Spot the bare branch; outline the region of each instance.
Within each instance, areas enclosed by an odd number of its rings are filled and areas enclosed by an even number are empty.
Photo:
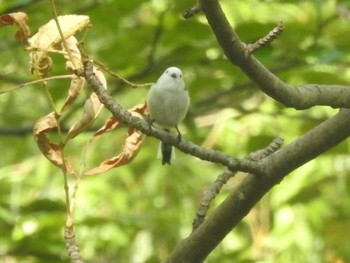
[[[180,242],[175,249],[164,262],[167,263],[201,263],[207,256],[222,240],[247,214],[250,210],[262,197],[267,192],[275,185],[279,183],[288,173],[292,171],[338,144],[350,136],[350,109],[342,109],[333,117],[320,124],[292,143],[262,160],[261,163],[264,166],[267,176],[257,176],[249,173],[236,187],[220,206],[214,210],[210,217],[205,221],[187,238]]]
[[[268,178],[273,180],[282,178],[281,174],[287,174],[297,168],[335,146],[350,136],[350,126],[348,124],[350,120],[350,109],[341,109],[335,116],[325,121],[316,127],[306,133],[301,137],[276,153],[269,156],[261,161]]]
[[[94,64],[98,65],[100,67],[105,71],[109,73],[109,74],[117,79],[121,82],[126,84],[127,85],[131,86],[133,88],[149,87],[154,83],[146,83],[140,84],[134,83],[130,81],[118,74],[113,71],[106,66],[102,63],[96,60],[94,60]]]
[[[184,17],[182,18],[188,19],[194,16],[200,12],[201,10],[200,4],[198,3],[196,4],[184,12],[182,16]]]
[[[282,33],[284,29],[284,24],[282,21],[278,23],[278,25],[265,36],[252,44],[247,44],[245,57],[248,57],[254,52],[263,47],[268,45]]]
[[[212,202],[221,190],[224,184],[226,184],[230,178],[232,178],[237,172],[226,170],[217,177],[213,184],[208,187],[204,193],[199,207],[193,222],[193,231],[201,225],[204,221],[208,210]],[[246,158],[255,161],[259,161],[277,151],[282,146],[283,142],[282,138],[278,137],[273,140],[266,148],[256,151],[248,155]]]
[[[225,54],[232,63],[240,67],[253,81],[257,83],[261,90],[276,100],[288,107],[292,107],[296,109],[304,109],[319,105],[327,105],[335,108],[350,107],[350,88],[346,86],[334,85],[326,85],[310,84],[294,86],[286,84],[263,65],[253,56],[245,57],[246,49],[245,45],[239,38],[229,23],[220,5],[218,0],[200,0],[201,7],[206,16],[209,23],[217,39]]]
[[[76,242],[75,237],[75,235],[73,225],[71,218],[67,218],[66,221],[64,234],[64,238],[66,242],[66,247],[67,251],[72,263],[84,263],[80,253],[79,247]]]
[[[249,154],[247,158],[253,161],[259,161],[263,159],[272,154],[278,150],[282,147],[284,140],[280,137],[278,137],[274,139],[266,148],[258,150]]]
[[[199,208],[198,209],[195,217],[192,224],[192,231],[195,231],[204,221],[207,213],[209,209],[212,202],[219,193],[223,186],[227,183],[229,179],[233,177],[238,172],[234,172],[227,170],[217,176],[219,177],[206,189],[202,197]]]

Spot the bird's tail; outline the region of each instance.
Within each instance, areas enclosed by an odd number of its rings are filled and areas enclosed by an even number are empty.
[[[164,143],[162,142],[160,142],[160,143],[157,156],[158,158],[162,158],[162,165],[167,164],[171,165],[171,159],[175,159],[175,153],[172,146]]]

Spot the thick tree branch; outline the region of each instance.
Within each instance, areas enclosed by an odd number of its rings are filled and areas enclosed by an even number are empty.
[[[273,154],[262,160],[261,163],[265,168],[266,176],[257,176],[249,173],[221,205],[213,211],[212,215],[187,238],[182,241],[165,261],[167,263],[198,263],[203,261],[207,256],[222,240],[247,214],[266,192],[281,181],[287,174],[338,144],[350,136],[350,110],[346,109],[342,109],[338,114],[322,123],[292,143]]]
[[[146,134],[157,138],[180,149],[184,152],[205,160],[222,164],[226,166],[233,171],[238,170],[245,171],[249,173],[223,203],[213,211],[212,215],[202,224],[186,239],[181,242],[165,262],[190,263],[198,263],[203,261],[207,256],[242,219],[267,191],[282,180],[287,174],[331,148],[350,136],[350,110],[344,109],[333,117],[313,129],[288,146],[257,163],[245,159],[241,160],[216,151],[205,149],[189,142],[182,141],[178,144],[176,137],[161,130],[150,128],[146,122],[133,116],[119,105],[104,89],[92,72],[91,65],[87,64],[83,74],[98,96],[100,100],[113,115],[131,127],[139,130]],[[302,109],[317,105],[329,105],[335,107],[345,107],[350,105],[350,89],[342,86],[308,85],[297,86],[293,87],[284,83],[268,70],[257,60],[252,56],[245,58],[245,46],[231,28],[222,11],[217,0],[201,0],[201,5],[216,36],[225,53],[232,63],[237,65],[253,80],[260,86],[263,91],[284,104],[298,109]]]
[[[219,0],[200,0],[201,9],[205,14],[210,25],[217,39],[225,54],[232,63],[240,67],[252,80],[258,84],[261,90],[273,98],[286,106],[298,109],[305,109],[317,105],[327,105],[335,108],[350,107],[350,88],[346,86],[334,85],[324,85],[310,84],[294,86],[285,83],[272,73],[253,56],[246,57],[246,46],[239,38],[232,28],[219,4]]]
[[[281,181],[287,174],[338,144],[350,136],[350,110],[342,109],[336,115],[317,126],[289,145],[264,159],[260,162],[264,167],[264,176],[259,176],[249,173],[223,203],[213,211],[212,215],[187,238],[182,241],[165,261],[167,263],[201,263],[208,255],[222,240],[243,218],[268,190]],[[316,105],[329,105],[335,107],[350,106],[350,89],[346,87],[336,86],[306,85],[293,87],[284,83],[268,70],[257,60],[253,57],[245,58],[245,46],[231,28],[217,0],[200,0],[201,6],[216,36],[226,55],[233,63],[237,65],[269,95],[288,106],[292,106],[296,108],[306,108]],[[343,94],[343,98],[339,99],[339,93]]]
[[[264,173],[267,177],[277,181],[283,178],[283,175],[285,175],[323,153],[329,149],[335,146],[350,136],[350,109],[341,109],[338,114],[314,128],[292,143],[287,147],[283,148],[275,154],[269,156],[260,163],[264,166]]]

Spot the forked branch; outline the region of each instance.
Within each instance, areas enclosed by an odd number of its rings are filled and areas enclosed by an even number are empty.
[[[228,59],[234,64],[238,66],[259,86],[262,91],[276,100],[288,107],[292,107],[296,109],[304,109],[319,105],[326,105],[335,108],[350,107],[350,87],[338,85],[328,85],[308,84],[292,86],[285,83],[263,65],[253,56],[246,56],[246,45],[241,41],[236,33],[232,28],[225,15],[220,5],[218,0],[200,0],[201,9],[205,14],[210,25],[220,45]]]

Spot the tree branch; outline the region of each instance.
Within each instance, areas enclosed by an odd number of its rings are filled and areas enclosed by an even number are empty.
[[[247,44],[246,47],[246,57],[248,57],[254,52],[263,47],[268,45],[282,33],[284,29],[284,24],[281,20],[276,27],[272,30],[265,36],[261,38],[255,42],[251,44]]]
[[[346,109],[342,109],[338,114],[320,124],[292,143],[273,154],[262,160],[261,163],[265,168],[266,176],[257,176],[249,173],[221,205],[214,210],[211,216],[205,221],[187,238],[182,241],[169,256],[164,263],[201,263],[208,255],[222,240],[247,214],[266,192],[281,181],[288,173],[292,171],[338,144],[350,136],[350,110]]]
[[[230,25],[220,5],[218,0],[200,0],[201,9],[205,14],[210,25],[217,39],[225,54],[232,63],[240,67],[253,81],[257,83],[261,90],[276,100],[288,107],[292,107],[296,109],[304,109],[319,105],[327,105],[335,108],[350,107],[350,88],[346,86],[334,85],[326,85],[308,84],[295,86],[289,85],[285,83],[272,73],[253,56],[246,57],[246,46],[239,38]]]
[[[261,163],[264,167],[264,174],[270,179],[277,181],[283,178],[283,176],[318,156],[346,139],[350,136],[350,125],[348,125],[350,120],[350,109],[341,109],[335,116],[325,121],[305,134],[297,140],[292,143],[287,147],[283,148],[275,154],[273,154],[264,159]]]
[[[235,158],[219,151],[204,148],[190,142],[182,140],[179,143],[177,136],[169,133],[161,129],[158,129],[151,126],[144,120],[134,116],[115,101],[113,97],[105,90],[102,84],[93,72],[92,66],[91,62],[85,62],[83,71],[77,73],[81,76],[84,76],[87,82],[92,88],[97,95],[99,99],[104,105],[116,118],[130,127],[136,129],[149,136],[152,136],[161,140],[167,144],[172,145],[179,149],[185,153],[190,154],[203,160],[221,164],[225,166],[232,171],[253,172],[251,173],[261,174],[259,162],[252,161],[246,158],[244,159]]]
[[[289,145],[264,159],[260,162],[263,166],[264,176],[257,176],[253,174],[248,174],[219,207],[215,209],[210,217],[202,224],[187,238],[182,241],[178,245],[165,261],[167,263],[201,263],[222,240],[243,218],[262,197],[268,191],[282,180],[287,174],[338,144],[350,136],[350,109],[342,109],[333,117],[325,121],[305,134]],[[313,84],[297,86],[291,86],[284,83],[268,70],[257,60],[253,57],[245,58],[245,46],[231,28],[217,0],[200,0],[201,6],[223,50],[232,63],[237,65],[253,80],[257,83],[264,92],[287,106],[291,106],[298,109],[302,109],[317,105],[329,105],[335,107],[341,107],[350,105],[350,89],[346,87],[318,85]]]
[[[108,94],[94,74],[90,63],[85,63],[85,71],[81,73],[96,93],[100,100],[113,115],[129,126],[137,129],[148,135],[155,137],[178,148],[184,152],[205,160],[222,164],[226,166],[233,171],[237,170],[244,171],[249,173],[229,196],[218,208],[214,210],[213,214],[186,239],[182,241],[169,257],[164,262],[169,263],[190,263],[202,262],[207,256],[260,199],[268,190],[278,183],[291,171],[295,169],[331,148],[350,136],[350,110],[343,109],[333,117],[314,128],[294,142],[263,160],[259,163],[245,159],[240,159],[229,156],[221,152],[203,148],[186,141],[177,142],[177,137],[162,130],[151,128],[148,123],[141,119],[133,116],[116,102],[113,97]]]
[[[215,198],[220,192],[224,184],[228,183],[228,180],[237,174],[231,171],[227,170],[218,176],[216,180],[207,188],[203,195],[200,205],[198,209],[192,225],[193,225],[193,231],[201,225],[204,221],[209,208],[212,202]],[[263,159],[280,149],[283,143],[283,138],[277,137],[264,149],[259,150],[249,154],[247,158],[251,160],[258,161]]]
[[[157,138],[180,149],[184,152],[205,160],[222,164],[226,166],[232,171],[238,170],[245,171],[249,173],[223,203],[213,211],[212,215],[189,236],[180,243],[164,262],[169,263],[198,263],[203,261],[207,256],[242,219],[267,191],[282,180],[287,174],[331,148],[350,136],[350,110],[345,109],[308,132],[294,142],[259,162],[235,158],[220,152],[206,149],[185,141],[177,142],[177,137],[158,129],[151,128],[144,120],[133,116],[119,105],[103,88],[93,73],[91,65],[87,63],[82,74],[98,96],[100,100],[113,115],[129,126],[139,130],[146,134]],[[200,4],[216,36],[226,55],[233,63],[237,65],[253,80],[257,83],[264,92],[287,106],[303,109],[317,105],[329,105],[335,107],[342,107],[350,105],[350,89],[343,86],[331,86],[310,84],[293,87],[284,83],[252,56],[245,58],[245,46],[231,28],[217,0],[201,0]]]
[[[201,8],[199,4],[197,2],[195,5],[185,11],[182,15],[184,19],[188,19],[194,16],[200,12],[201,10]]]

